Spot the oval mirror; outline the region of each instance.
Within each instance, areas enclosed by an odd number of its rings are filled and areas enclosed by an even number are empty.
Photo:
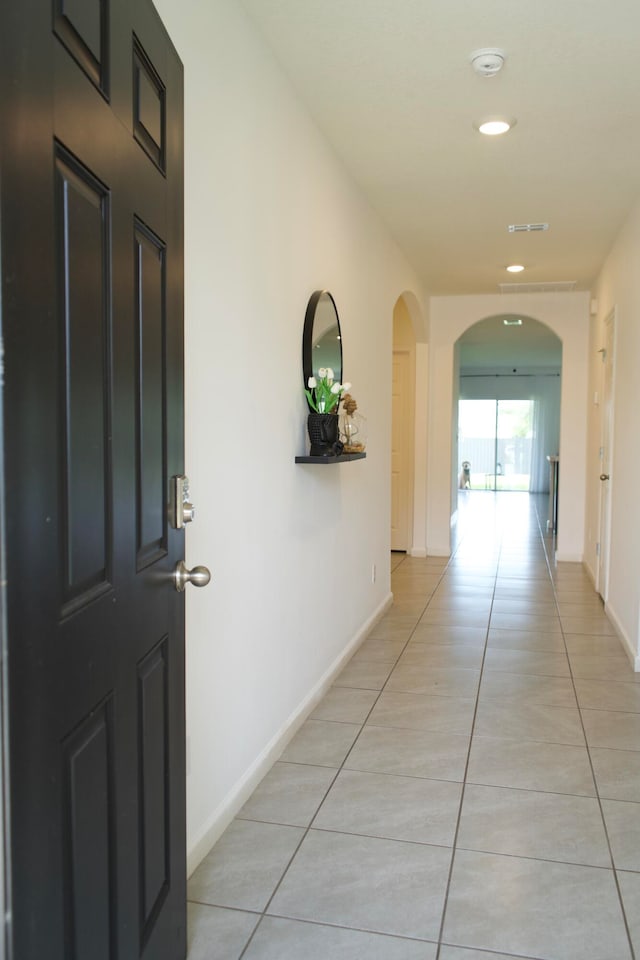
[[[331,368],[334,372],[334,380],[342,383],[342,348],[340,324],[337,309],[333,298],[329,291],[315,291],[310,299],[306,310],[303,335],[303,375],[305,388],[310,376],[318,376],[319,368]]]

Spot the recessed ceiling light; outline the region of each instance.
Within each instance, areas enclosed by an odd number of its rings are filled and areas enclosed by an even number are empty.
[[[477,130],[481,133],[488,136],[495,136],[503,134],[509,131],[515,124],[516,120],[497,117],[493,117],[484,120],[475,125]]]
[[[506,267],[506,270],[511,273],[519,273],[525,270],[525,266],[518,264],[513,264]]]

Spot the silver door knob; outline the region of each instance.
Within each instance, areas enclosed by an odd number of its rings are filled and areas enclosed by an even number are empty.
[[[605,481],[609,479],[610,478],[608,474],[601,473],[599,478],[601,481]]]
[[[181,559],[176,566],[173,577],[177,592],[183,592],[187,584],[190,583],[197,587],[204,587],[210,582],[211,576],[209,569],[204,566],[196,566],[190,570],[186,567],[185,563]]]

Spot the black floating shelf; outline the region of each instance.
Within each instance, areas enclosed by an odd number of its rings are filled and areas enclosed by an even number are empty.
[[[318,464],[333,464],[352,461],[366,458],[366,453],[362,452],[363,453],[343,454],[331,457],[313,456],[295,456],[295,463]]]

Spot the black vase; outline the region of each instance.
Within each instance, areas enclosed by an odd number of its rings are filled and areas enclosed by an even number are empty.
[[[342,451],[342,445],[338,439],[339,432],[338,427],[338,414],[328,413],[319,413],[311,412],[308,416],[307,426],[311,443],[310,456],[330,457],[339,455]]]

